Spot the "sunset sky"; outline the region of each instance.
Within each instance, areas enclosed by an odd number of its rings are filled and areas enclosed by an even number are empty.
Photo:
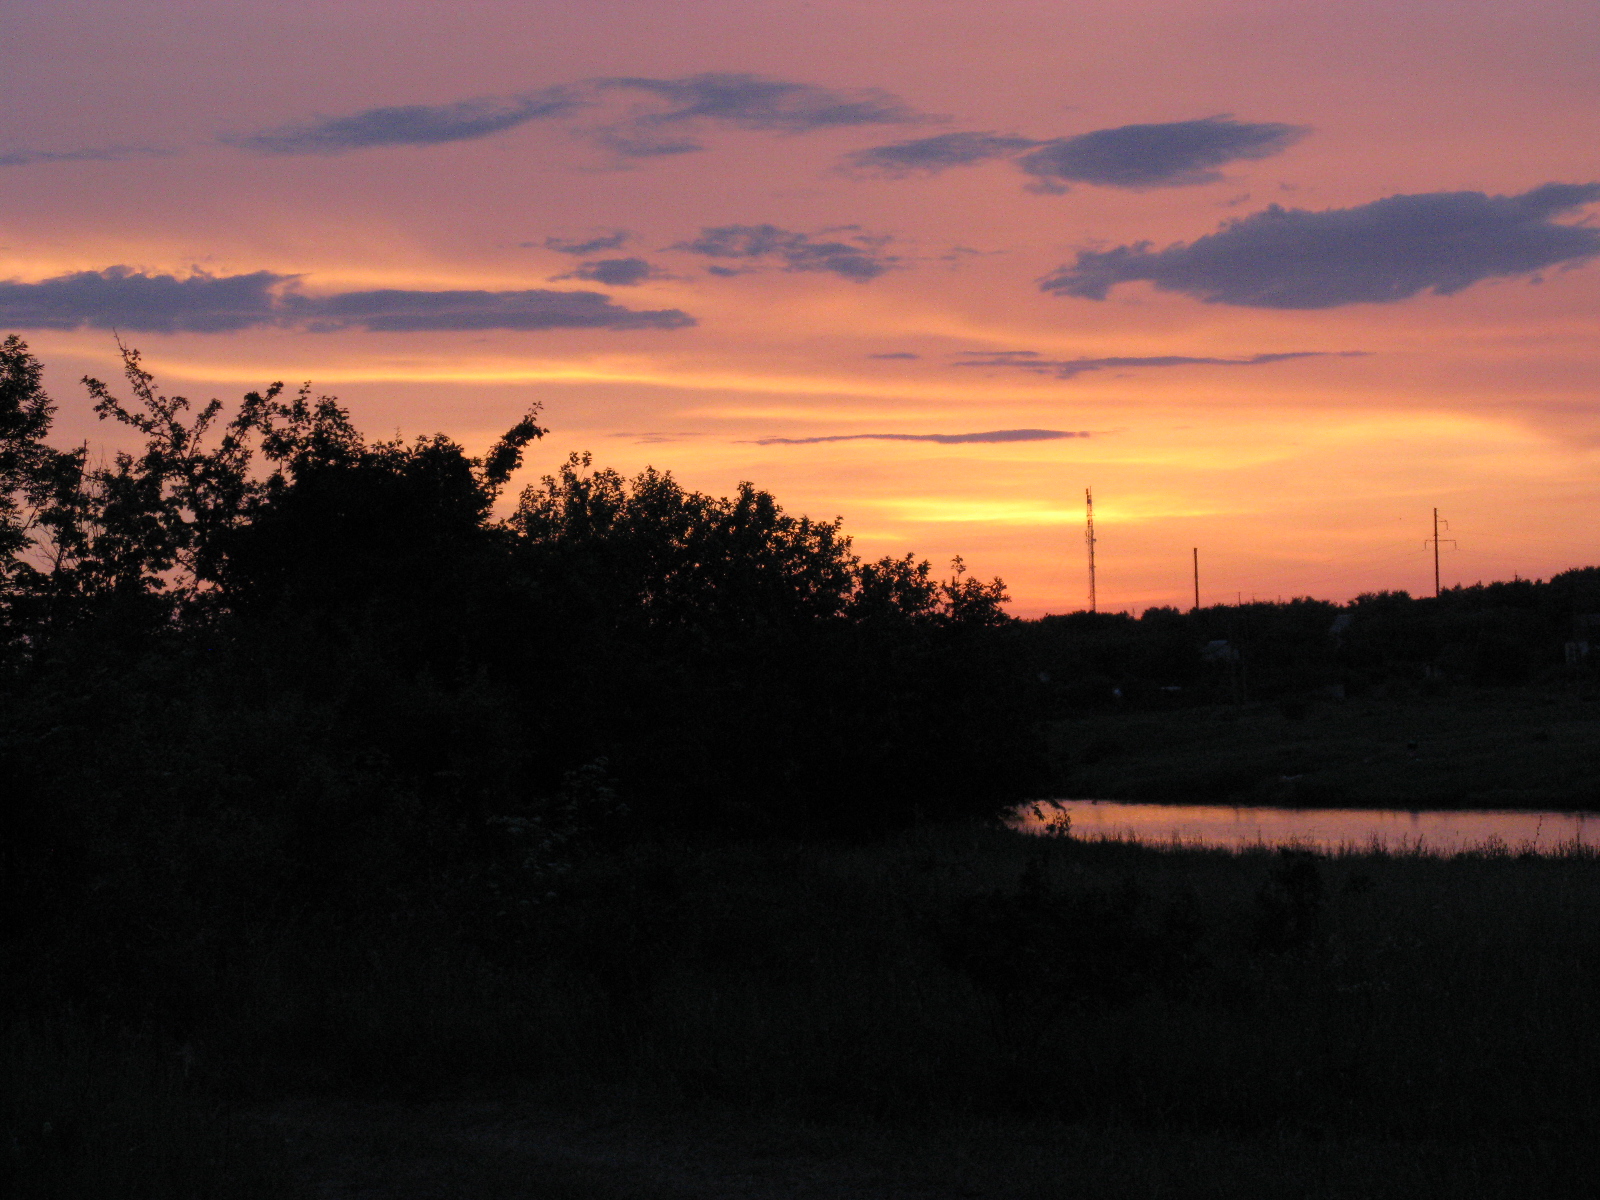
[[[1200,547],[1202,601],[1432,589],[1431,508],[1449,520],[1444,583],[1549,574],[1600,561],[1600,225],[1600,5],[1591,0],[847,0],[277,1],[0,0],[8,69],[0,79],[0,332],[20,332],[46,362],[66,438],[100,436],[76,378],[115,374],[114,327],[171,391],[229,398],[279,378],[340,395],[370,436],[446,432],[479,450],[537,400],[550,431],[529,458],[529,482],[578,449],[629,474],[651,463],[718,495],[750,479],[795,512],[843,517],[862,555],[915,553],[1007,580],[1019,616],[1084,607],[1083,489],[1095,491],[1102,609],[1189,603],[1191,547]]]

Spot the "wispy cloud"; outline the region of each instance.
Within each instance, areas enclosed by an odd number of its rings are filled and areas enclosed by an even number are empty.
[[[1354,303],[1398,301],[1425,291],[1447,296],[1488,278],[1528,275],[1553,266],[1579,264],[1600,253],[1600,229],[1554,221],[1600,199],[1600,183],[1574,184],[1551,183],[1516,196],[1492,196],[1479,192],[1444,192],[1392,196],[1356,207],[1315,211],[1272,207],[1223,225],[1218,232],[1156,251],[1145,241],[1102,251],[1085,251],[1040,281],[1041,290],[1101,301],[1116,284],[1141,280],[1212,303],[1283,309],[1319,309]]]
[[[848,156],[845,163],[857,171],[896,177],[918,172],[932,173],[998,159],[1012,159],[1031,180],[1034,190],[1061,192],[1072,182],[1130,189],[1199,185],[1223,178],[1217,168],[1234,161],[1260,159],[1280,153],[1309,132],[1303,127],[1277,123],[1245,123],[1222,116],[1189,121],[1127,125],[1074,136],[1041,140],[989,132],[953,132],[865,149]]]
[[[223,136],[224,143],[263,153],[286,155],[315,154],[329,155],[376,147],[403,145],[425,146],[487,137],[535,120],[566,116],[593,102],[589,96],[574,88],[555,87],[511,97],[482,97],[435,105],[380,106],[346,116],[325,117],[261,132]]]
[[[704,73],[677,79],[613,77],[593,81],[599,88],[628,89],[654,94],[670,106],[664,111],[641,116],[651,123],[673,123],[710,118],[750,129],[803,132],[821,128],[910,122],[927,118],[892,94],[876,88],[836,89],[742,73]]]
[[[916,122],[927,118],[890,93],[874,88],[837,89],[743,73],[711,73],[672,79],[640,77],[611,77],[590,81],[599,92],[633,92],[646,102],[624,118],[597,126],[588,133],[611,149],[626,156],[644,157],[689,152],[704,148],[695,139],[695,129],[719,125],[741,129],[796,134],[835,128]]]
[[[631,431],[624,431],[605,434],[608,438],[631,439],[640,444],[665,444],[705,436],[702,432]]]
[[[901,176],[915,172],[936,173],[957,166],[965,166],[1012,156],[1041,145],[1039,140],[987,132],[965,131],[949,133],[864,149],[847,156],[846,163],[860,170],[891,176]]]
[[[488,137],[534,121],[563,118],[632,98],[624,114],[581,131],[624,157],[648,157],[699,150],[698,131],[717,126],[792,134],[832,128],[908,122],[927,119],[896,97],[878,89],[837,89],[743,73],[705,73],[678,78],[601,77],[504,96],[473,97],[444,103],[380,106],[345,115],[322,116],[268,130],[224,135],[220,140],[243,149],[270,154],[339,154],[381,146],[426,146]]]
[[[867,355],[868,359],[887,360],[915,360],[920,359],[921,355],[915,353],[902,351],[898,352],[875,353]]]
[[[49,163],[63,163],[93,161],[122,161],[139,158],[166,157],[173,155],[175,151],[165,148],[145,146],[111,146],[105,147],[76,149],[65,151],[41,151],[25,150],[0,153],[0,167],[16,167]]]
[[[770,224],[706,227],[696,239],[672,245],[672,249],[714,258],[771,262],[790,272],[827,271],[861,283],[876,278],[900,263],[899,256],[885,253],[883,248],[893,240],[889,236],[860,233],[860,226],[835,227],[812,234],[783,229]],[[724,269],[717,273],[735,273]]]
[[[356,329],[378,332],[525,330],[599,328],[615,330],[674,329],[696,324],[694,318],[679,310],[635,310],[614,304],[607,295],[588,291],[370,290],[309,297],[296,289],[300,278],[263,271],[235,276],[146,274],[122,267],[63,275],[34,283],[0,282],[0,326],[24,329],[120,328],[128,331],[222,333],[269,326],[320,332]]]
[[[552,236],[544,239],[542,244],[545,248],[562,253],[581,257],[602,251],[619,248],[627,242],[631,235],[627,230],[615,229],[601,234],[596,234],[582,240],[564,239]],[[532,247],[535,243],[520,243],[525,247]]]
[[[772,437],[752,440],[755,445],[805,445],[865,440],[923,442],[943,444],[998,443],[1026,442],[1091,437],[1090,431],[1068,431],[1037,429],[1014,429],[956,434],[927,434],[881,433],[819,436],[800,438]]]
[[[648,280],[663,277],[664,273],[642,258],[626,257],[585,262],[570,272],[554,277],[555,280],[577,279],[596,282],[609,286],[636,286]]]
[[[959,360],[949,365],[957,367],[1020,370],[1067,380],[1088,372],[1121,368],[1153,368],[1201,365],[1208,366],[1254,366],[1306,358],[1329,357],[1360,357],[1369,353],[1362,351],[1311,351],[1264,353],[1241,357],[1179,356],[1115,356],[1069,359],[1048,359],[1034,350],[987,352],[961,352]]]

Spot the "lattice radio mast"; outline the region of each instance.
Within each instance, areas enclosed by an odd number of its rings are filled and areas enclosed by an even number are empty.
[[[1086,488],[1086,524],[1085,537],[1088,559],[1088,589],[1089,611],[1093,612],[1097,611],[1095,550],[1096,542],[1092,488]]]

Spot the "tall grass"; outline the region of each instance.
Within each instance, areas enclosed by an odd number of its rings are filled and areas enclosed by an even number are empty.
[[[380,926],[304,931],[299,951],[254,985],[255,1011],[224,1016],[208,1038],[278,1074],[277,1082],[429,1092],[466,1078],[540,1080],[559,1089],[625,1087],[671,1099],[763,1104],[810,1115],[855,1111],[887,1118],[1004,1113],[1183,1124],[1243,1131],[1324,1128],[1390,1136],[1519,1137],[1584,1127],[1600,1099],[1600,870],[1590,855],[1529,859],[1493,852],[1442,859],[1404,854],[1293,855],[1166,850],[1046,840],[978,829],[928,831],[883,847],[641,847],[581,865],[533,920],[469,937],[433,916],[390,914]]]
[[[625,984],[614,975],[616,940],[586,941],[564,960],[553,997],[586,994],[585,1010],[609,1014],[565,1069],[583,1074],[606,1062],[637,1084],[684,1096],[902,1117],[933,1113],[1044,1115],[1253,1132],[1318,1128],[1379,1136],[1505,1138],[1580,1131],[1596,1114],[1600,1046],[1595,1035],[1600,961],[1600,872],[1589,856],[1536,860],[1369,855],[1326,858],[1153,851],[1118,845],[1029,845],[1005,835],[974,832],[912,838],[891,849],[687,861],[673,919]],[[661,921],[659,907],[616,898],[614,921]],[[1001,955],[961,953],[974,937],[1002,943]],[[558,1001],[543,1022],[571,1029]],[[1111,926],[1109,940],[1074,924]]]
[[[189,1082],[173,1058],[158,1071],[19,1027],[8,1044],[27,1095],[12,1109],[34,1177],[53,1180],[70,1162],[35,1131],[58,1110],[88,1129],[93,1169],[112,1179],[124,1144],[178,1145],[180,1125],[195,1131],[190,1149],[159,1151],[151,1178],[228,1178],[236,1157],[216,1101],[323,1093],[419,1101],[488,1090],[565,1104],[625,1097],[655,1110],[738,1109],[792,1122],[920,1128],[1045,1123],[1100,1130],[1117,1143],[1386,1146],[1471,1147],[1482,1170],[1555,1180],[1580,1172],[1600,1109],[1600,863],[1589,853],[1523,858],[1495,848],[1451,858],[1350,851],[1331,856],[1140,847],[963,827],[927,829],[879,845],[639,845],[577,863],[532,910],[389,906],[255,930],[219,995],[234,996],[182,1033],[196,1049]],[[99,1190],[117,1195],[231,1195],[220,1181],[209,1190]]]

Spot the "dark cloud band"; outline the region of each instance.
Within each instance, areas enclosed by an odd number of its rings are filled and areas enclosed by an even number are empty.
[[[1060,192],[1071,182],[1130,189],[1196,185],[1221,179],[1217,169],[1229,162],[1264,158],[1281,152],[1309,132],[1302,127],[1278,123],[1242,123],[1222,116],[1189,121],[1130,125],[1093,131],[1073,137],[1039,140],[987,132],[954,132],[866,149],[849,156],[846,163],[858,170],[899,177],[916,171],[929,173],[1004,158],[1013,158],[1037,190]]]
[[[1217,117],[1182,122],[1126,125],[1044,143],[1018,160],[1018,165],[1047,189],[1060,189],[1064,183],[1075,182],[1130,189],[1195,185],[1213,182],[1221,178],[1217,168],[1230,162],[1260,159],[1280,153],[1309,132],[1301,127],[1276,123],[1244,123]]]
[[[1600,253],[1600,230],[1553,221],[1600,199],[1600,184],[1548,184],[1515,196],[1491,196],[1478,192],[1447,192],[1393,196],[1356,207],[1315,211],[1272,207],[1224,225],[1218,232],[1156,251],[1145,241],[1102,251],[1086,251],[1039,282],[1042,291],[1099,300],[1120,283],[1143,281],[1211,303],[1282,309],[1318,309],[1356,303],[1393,302],[1427,291],[1447,296],[1488,278],[1528,275],[1557,265],[1576,265]]]
[[[612,303],[608,296],[594,292],[533,289],[524,291],[423,291],[385,290],[347,293],[315,298],[290,297],[289,312],[305,317],[307,329],[318,330],[360,328],[375,332],[526,330],[585,328],[620,330],[681,328],[697,322],[682,310],[632,310]]]
[[[24,329],[118,328],[131,331],[220,333],[267,326],[298,328],[316,332],[357,329],[379,332],[538,330],[571,328],[636,329],[674,329],[696,324],[694,318],[679,310],[633,310],[615,304],[604,294],[586,291],[432,291],[387,289],[308,297],[292,289],[299,278],[265,272],[233,276],[192,275],[182,279],[169,275],[149,275],[118,267],[70,274],[34,283],[0,282],[0,326]]]
[[[943,444],[1002,443],[1041,441],[1074,438],[1087,438],[1093,435],[1087,431],[1068,431],[1033,429],[1014,429],[958,434],[904,434],[882,433],[822,436],[802,438],[773,438],[756,439],[753,444],[762,445],[804,445],[865,440],[924,442]]]
[[[232,276],[193,275],[182,279],[169,275],[145,275],[120,266],[101,271],[75,272],[34,283],[0,282],[0,326],[24,329],[120,328],[134,331],[223,333],[273,322],[278,289],[294,278],[264,271]]]
[[[951,364],[957,367],[1014,369],[1066,379],[1089,372],[1121,368],[1153,368],[1201,365],[1210,366],[1253,366],[1316,357],[1361,357],[1366,351],[1316,352],[1309,351],[1265,353],[1236,358],[1191,356],[1116,356],[1070,359],[1048,359],[1033,351],[1001,351],[997,352],[965,352],[961,360]]]

